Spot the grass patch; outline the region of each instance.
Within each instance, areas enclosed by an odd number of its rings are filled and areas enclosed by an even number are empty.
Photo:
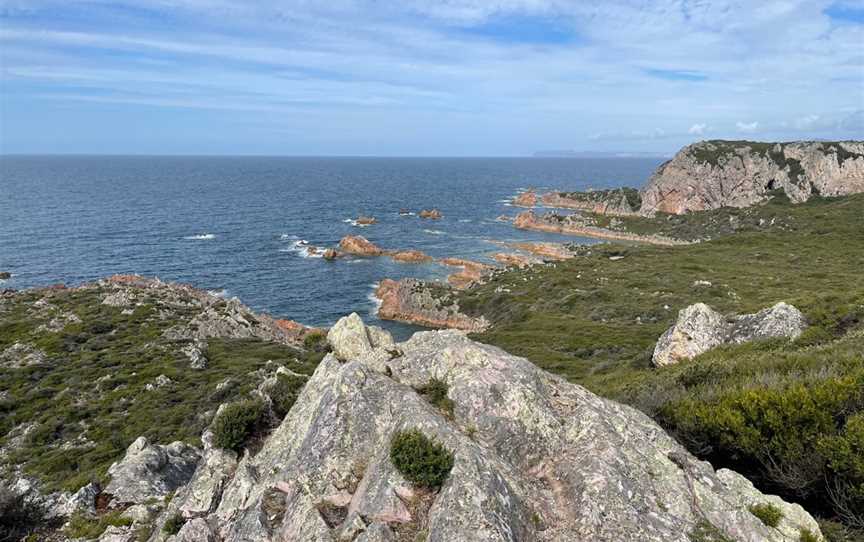
[[[96,517],[92,517],[79,513],[74,514],[70,517],[64,533],[71,538],[95,539],[102,535],[109,526],[123,527],[132,525],[133,519],[122,517],[122,510],[115,510],[103,514]]]
[[[418,486],[431,489],[436,489],[441,487],[448,476],[454,464],[454,459],[452,453],[441,445],[430,439],[417,429],[397,432],[391,441],[390,458],[397,470],[410,482]]]

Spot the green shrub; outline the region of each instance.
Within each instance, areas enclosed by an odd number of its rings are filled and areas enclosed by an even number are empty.
[[[277,375],[277,382],[270,392],[270,396],[272,401],[274,414],[281,420],[290,410],[293,405],[296,401],[303,387],[308,379],[306,376],[281,373]]]
[[[6,489],[0,487],[0,541],[11,541],[20,540],[28,536],[37,528],[43,526],[44,510],[39,506],[31,502],[26,501],[23,495],[17,495]]]
[[[168,517],[163,525],[162,531],[169,535],[173,535],[177,534],[186,522],[182,515],[178,512]]]
[[[726,535],[711,523],[705,519],[701,519],[694,527],[688,535],[691,542],[733,542]]]
[[[390,449],[390,459],[399,472],[409,481],[418,486],[434,489],[440,488],[449,474],[454,464],[454,459],[452,453],[441,445],[433,441],[416,429],[397,432],[392,439]]]
[[[321,332],[317,332],[313,331],[306,335],[303,340],[303,344],[306,349],[313,350],[319,350],[326,347],[326,335]]]
[[[820,542],[820,538],[810,530],[805,528],[802,528],[799,535],[799,542]]]
[[[769,527],[776,528],[783,517],[782,511],[776,506],[770,503],[760,503],[749,506],[749,512],[761,520],[763,524]]]
[[[433,378],[423,386],[416,388],[416,391],[425,397],[429,402],[437,407],[449,417],[453,417],[454,403],[448,396],[449,389],[448,385],[443,379]]]
[[[213,423],[214,444],[220,448],[240,452],[249,438],[260,424],[265,411],[263,402],[256,399],[251,399],[230,404],[225,407]]]

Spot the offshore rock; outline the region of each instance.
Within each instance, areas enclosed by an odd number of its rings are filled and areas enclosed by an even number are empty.
[[[655,346],[652,361],[655,366],[663,366],[677,363],[682,360],[690,359],[723,344],[739,344],[751,341],[775,338],[786,338],[794,341],[807,327],[806,317],[794,306],[781,302],[772,307],[764,309],[754,314],[725,317],[704,303],[698,303],[681,310],[675,325],[662,335]]]
[[[406,250],[404,251],[398,251],[390,253],[391,258],[395,261],[405,263],[426,263],[432,261],[432,257],[431,257],[419,250]]]
[[[419,212],[419,217],[429,219],[439,219],[443,216],[440,210],[432,208],[434,209],[424,209]]]
[[[383,319],[400,321],[426,327],[458,329],[471,332],[480,332],[488,328],[489,324],[484,317],[476,318],[468,316],[460,312],[459,307],[451,297],[451,292],[448,287],[415,279],[404,279],[397,281],[386,279],[381,281],[374,295],[381,301],[377,316]]]
[[[339,244],[339,248],[342,252],[355,255],[364,256],[379,256],[384,254],[384,250],[379,247],[362,236],[349,235],[342,238]]]
[[[127,449],[125,457],[120,461],[112,464],[108,471],[111,480],[104,490],[113,497],[112,504],[141,504],[150,499],[160,499],[188,482],[194,471],[200,456],[199,450],[181,442],[175,442],[165,446],[152,444],[144,437],[139,437]]]
[[[216,510],[189,522],[173,540],[268,541],[317,542],[406,540],[422,531],[429,542],[589,541],[692,542],[691,534],[707,525],[727,539],[745,542],[796,542],[805,528],[819,536],[819,525],[799,506],[759,493],[741,475],[698,461],[648,417],[634,409],[601,398],[498,348],[473,342],[458,331],[417,332],[410,340],[394,345],[400,354],[387,361],[385,373],[369,366],[369,357],[341,360],[331,354],[324,359],[302,391],[293,408],[256,454],[245,454],[222,493]],[[412,486],[390,462],[389,447],[396,430],[418,429],[453,453],[454,465],[439,492],[428,492]],[[453,415],[438,410],[415,390],[435,378],[446,382]],[[747,507],[769,501],[783,512],[778,528],[766,527]],[[357,329],[356,317],[336,326]],[[167,537],[158,527],[150,541]]]
[[[793,203],[806,202],[812,195],[835,196],[864,192],[864,141],[824,142],[765,143],[741,141],[704,141],[687,146],[658,168],[641,192],[642,202],[640,213],[649,215],[659,212],[678,214],[724,207],[747,207],[767,200],[773,191],[782,190]]]
[[[523,207],[533,207],[537,205],[538,198],[536,193],[532,190],[528,190],[520,193],[513,200],[513,205]]]

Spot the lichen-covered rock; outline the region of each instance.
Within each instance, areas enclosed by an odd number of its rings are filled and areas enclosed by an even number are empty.
[[[206,342],[199,340],[195,340],[183,348],[181,351],[189,360],[189,366],[191,369],[200,370],[207,367],[208,360],[205,353],[207,347]]]
[[[187,483],[194,472],[200,456],[199,450],[182,442],[175,442],[165,446],[152,444],[144,437],[139,437],[127,449],[125,457],[120,461],[112,464],[107,473],[111,479],[104,491],[113,497],[112,504],[141,504],[150,499],[162,499],[169,493]]]
[[[370,354],[378,347],[388,347],[393,345],[392,336],[385,330],[372,326],[367,327],[357,313],[353,313],[348,316],[340,319],[328,332],[327,339],[337,357],[341,359],[356,359],[364,357]]]
[[[41,364],[47,362],[47,356],[43,351],[25,343],[16,342],[0,353],[0,367],[13,368],[18,368]]]
[[[387,361],[386,373],[369,366],[366,357],[342,360],[331,354],[323,360],[287,416],[256,454],[244,454],[214,511],[183,526],[201,539],[234,542],[261,540],[380,542],[413,539],[419,533],[430,542],[517,541],[688,542],[700,526],[709,525],[727,538],[745,542],[795,542],[804,528],[819,534],[818,524],[800,507],[758,492],[744,479],[731,471],[714,471],[708,463],[697,460],[643,413],[599,397],[496,347],[475,343],[458,331],[417,332],[411,339],[395,346],[402,354]],[[390,442],[396,431],[416,428],[452,452],[455,464],[438,492],[412,486],[390,462]],[[453,413],[440,411],[415,390],[434,378],[446,381]],[[765,501],[775,504],[783,514],[777,529],[765,526],[747,507]]]
[[[691,305],[680,311],[675,325],[666,331],[660,338],[655,346],[652,360],[655,366],[664,366],[695,357],[711,349],[724,344],[739,344],[755,340],[778,338],[786,338],[792,340],[800,336],[807,326],[806,318],[798,309],[783,302],[755,313],[725,317],[703,303]]]
[[[783,190],[792,202],[803,202],[813,195],[836,196],[864,192],[864,141],[772,143],[718,141],[705,141],[688,146],[677,153],[673,159],[661,165],[641,191],[642,201],[640,212],[649,215],[658,212],[680,214],[723,207],[746,207],[766,200],[774,190]]]

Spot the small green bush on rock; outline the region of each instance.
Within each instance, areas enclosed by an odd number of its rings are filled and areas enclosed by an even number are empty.
[[[218,416],[213,424],[214,444],[219,448],[237,451],[238,453],[243,449],[244,445],[261,421],[265,411],[263,403],[259,400],[250,399],[227,405]]]
[[[425,397],[429,402],[437,407],[449,417],[453,417],[454,403],[448,396],[449,386],[443,379],[433,378],[426,384],[416,389],[416,391]]]
[[[169,535],[173,535],[177,534],[186,522],[186,521],[180,513],[175,513],[175,514],[167,518],[163,526],[162,531]]]
[[[820,538],[809,529],[804,528],[800,530],[799,538],[799,542],[820,542]]]
[[[270,392],[270,396],[272,401],[274,415],[281,420],[290,410],[296,401],[303,387],[308,379],[306,376],[290,374],[277,374],[277,382]]]
[[[391,461],[400,473],[409,481],[415,485],[432,489],[436,489],[441,487],[452,469],[454,462],[453,454],[441,445],[435,442],[416,429],[397,432],[391,441],[390,454]]]
[[[783,516],[782,511],[776,506],[770,503],[760,503],[749,506],[749,511],[755,516],[761,520],[763,524],[772,528],[776,528]]]

